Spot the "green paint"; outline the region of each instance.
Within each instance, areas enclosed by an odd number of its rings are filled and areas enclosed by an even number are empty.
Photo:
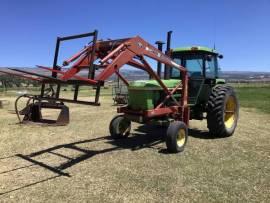
[[[160,99],[162,94],[164,94],[163,88],[162,88],[156,80],[139,80],[137,81],[131,82],[128,88],[129,94],[129,100],[128,105],[131,109],[136,110],[146,110],[153,109]],[[175,79],[172,79],[168,80],[162,80],[162,81],[165,85],[168,88],[173,88],[177,86],[179,84],[180,80]]]
[[[217,78],[215,83],[218,84],[225,84],[225,82],[226,84],[225,79],[219,78]]]

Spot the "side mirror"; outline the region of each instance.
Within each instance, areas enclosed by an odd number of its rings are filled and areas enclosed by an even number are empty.
[[[223,55],[219,54],[221,55],[218,55],[219,60],[220,59],[223,59]]]

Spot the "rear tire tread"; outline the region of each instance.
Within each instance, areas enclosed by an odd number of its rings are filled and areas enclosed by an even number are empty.
[[[232,87],[223,85],[218,85],[212,89],[212,92],[209,98],[207,106],[207,126],[211,135],[214,135],[218,137],[224,137],[231,136],[236,128],[236,123],[235,125],[231,131],[230,130],[229,132],[224,123],[224,103],[227,95],[230,95],[236,98],[236,103],[237,101],[236,108],[237,117],[236,119],[238,119],[238,115],[239,107],[238,101],[234,91]],[[237,124],[237,120],[236,121]]]

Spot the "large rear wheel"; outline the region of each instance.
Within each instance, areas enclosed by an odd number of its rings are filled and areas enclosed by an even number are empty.
[[[210,134],[217,137],[224,137],[231,136],[234,132],[237,125],[237,123],[239,115],[239,105],[238,100],[234,91],[232,87],[223,85],[221,85],[213,88],[212,92],[209,98],[207,109],[208,110],[207,115],[207,123],[209,131]]]

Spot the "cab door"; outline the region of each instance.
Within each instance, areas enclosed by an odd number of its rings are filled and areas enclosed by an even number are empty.
[[[183,66],[187,68],[188,69],[189,81],[188,94],[189,92],[188,102],[190,105],[194,105],[197,104],[198,98],[201,91],[202,87],[204,83],[204,61],[202,56],[197,54],[191,54],[183,57]]]

